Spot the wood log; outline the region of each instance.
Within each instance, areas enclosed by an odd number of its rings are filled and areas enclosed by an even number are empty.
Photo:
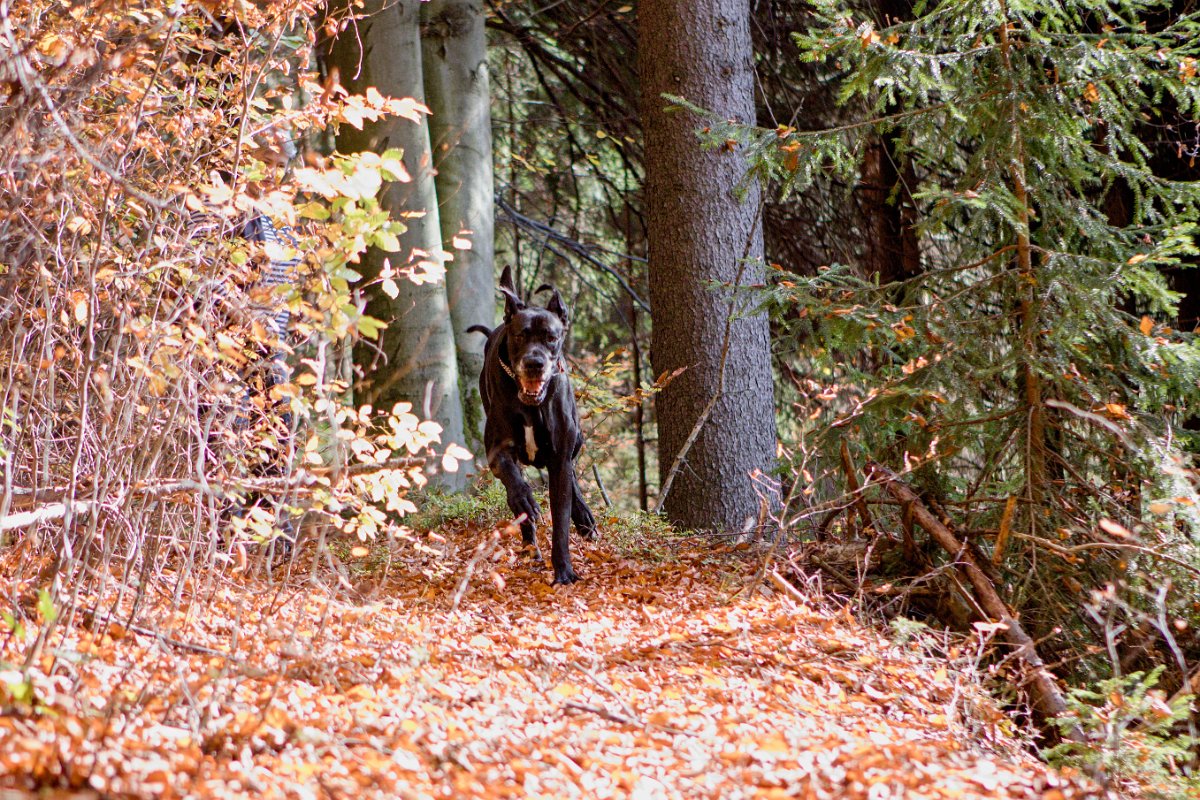
[[[848,487],[853,498],[852,505],[860,520],[864,533],[868,529],[878,532],[877,528],[864,499],[849,450],[844,438],[840,444],[840,453],[843,469],[846,475]]]
[[[1002,633],[1004,640],[1014,648],[1019,659],[1025,666],[1025,684],[1036,712],[1044,719],[1052,719],[1066,712],[1067,706],[1052,674],[1038,655],[1034,641],[1022,628],[970,551],[921,501],[916,492],[885,467],[875,462],[868,462],[867,474],[879,482],[898,500],[911,509],[911,518],[954,558],[957,566],[971,584],[980,607],[994,621],[1003,623],[1005,628]],[[1082,741],[1082,733],[1076,730],[1067,733],[1073,739]]]

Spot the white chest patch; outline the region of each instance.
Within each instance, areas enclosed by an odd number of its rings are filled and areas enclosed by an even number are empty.
[[[531,462],[536,458],[537,448],[534,433],[532,426],[527,425],[524,427],[525,437],[525,444],[527,457]]]

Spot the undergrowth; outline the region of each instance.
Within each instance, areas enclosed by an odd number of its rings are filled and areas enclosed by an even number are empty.
[[[452,522],[468,523],[484,527],[496,527],[508,521],[510,516],[503,484],[489,475],[481,475],[467,493],[449,493],[435,489],[430,489],[421,494],[416,501],[419,511],[408,519],[408,524],[417,531],[425,531],[437,528]]]

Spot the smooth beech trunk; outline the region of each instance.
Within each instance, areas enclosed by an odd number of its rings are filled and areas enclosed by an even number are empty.
[[[481,452],[482,414],[477,381],[483,362],[485,337],[465,330],[473,324],[493,326],[495,303],[494,251],[494,199],[489,79],[483,0],[432,0],[421,7],[421,32],[425,94],[432,113],[429,119],[443,247],[455,257],[448,265],[447,290],[456,346],[467,437],[476,453]]]
[[[379,342],[365,342],[355,349],[355,364],[364,371],[357,398],[386,409],[398,401],[411,401],[417,413],[437,421],[443,426],[442,443],[463,443],[463,419],[456,351],[445,280],[418,284],[403,279],[397,281],[400,293],[393,300],[376,285],[368,290],[366,313],[389,323]],[[428,124],[390,116],[376,123],[367,123],[363,132],[342,124],[336,143],[341,152],[375,151],[402,148],[404,164],[412,180],[384,185],[382,204],[396,219],[405,218],[408,229],[401,239],[401,252],[389,254],[371,249],[363,263],[368,278],[378,275],[386,258],[397,269],[424,259],[438,260],[442,242]],[[361,92],[374,85],[383,95],[398,98],[411,97],[424,102],[420,37],[420,0],[368,0],[363,11],[367,15],[341,33],[330,49],[330,62],[338,67],[342,83],[352,92]],[[462,472],[434,476],[441,488],[460,491],[466,483]]]
[[[649,235],[650,293],[653,320],[651,361],[656,374],[687,368],[656,397],[661,471],[664,479],[715,393],[721,396],[681,466],[663,507],[672,522],[694,529],[739,530],[756,517],[760,504],[750,473],[773,466],[776,442],[768,321],[764,314],[746,314],[752,304],[744,299],[736,302],[723,378],[720,369],[731,296],[730,288],[712,288],[710,282],[735,285],[744,259],[740,282],[743,287],[764,282],[760,190],[752,184],[743,198],[736,193],[744,182],[745,160],[736,150],[702,151],[695,132],[707,123],[691,113],[666,113],[664,94],[678,95],[724,118],[754,123],[752,55],[749,0],[657,0],[639,5],[639,68],[643,90],[642,117],[646,138],[646,203]]]

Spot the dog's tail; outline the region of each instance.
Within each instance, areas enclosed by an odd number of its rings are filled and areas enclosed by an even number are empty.
[[[466,333],[476,332],[481,333],[489,338],[494,331],[483,325],[472,325],[466,329]]]

